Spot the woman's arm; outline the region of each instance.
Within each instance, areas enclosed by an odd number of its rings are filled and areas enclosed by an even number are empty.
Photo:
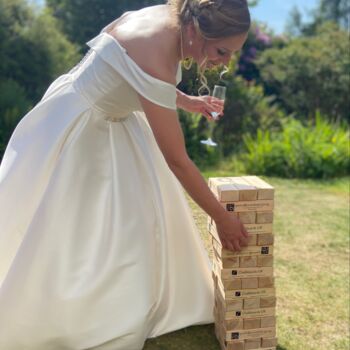
[[[210,112],[215,112],[219,114],[219,117],[223,115],[223,111],[224,103],[222,100],[209,96],[192,96],[188,95],[177,89],[177,98],[176,103],[178,108],[182,109],[189,112],[202,114],[203,115],[210,120],[214,120]]]
[[[198,169],[190,159],[187,154],[183,135],[176,111],[159,106],[140,96],[140,100],[159,147],[164,156],[169,167],[196,203],[215,220],[220,238],[224,247],[233,250],[240,250],[241,246],[246,244],[247,233],[240,221],[228,213],[220,204],[212,193]]]

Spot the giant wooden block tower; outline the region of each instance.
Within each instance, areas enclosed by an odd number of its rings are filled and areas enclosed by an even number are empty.
[[[223,350],[275,350],[277,345],[276,330],[276,297],[273,270],[273,251],[274,237],[272,229],[274,200],[274,188],[261,179],[255,176],[245,176],[241,177],[209,178],[209,186],[217,198],[230,213],[239,218],[244,225],[249,235],[249,244],[239,252],[234,252],[224,249],[221,245],[216,229],[215,222],[208,217],[208,229],[211,234],[214,254],[213,261],[213,276],[215,288],[215,304],[214,311],[216,335]]]

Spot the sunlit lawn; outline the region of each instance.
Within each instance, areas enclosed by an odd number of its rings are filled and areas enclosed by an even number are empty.
[[[277,306],[279,350],[349,350],[349,178],[339,179],[333,181],[289,180],[264,177],[276,189],[274,229],[276,237],[275,246],[275,272],[278,302]],[[219,350],[220,348],[215,338],[213,324],[188,328],[147,341],[144,350],[170,350],[174,349],[195,350]],[[206,231],[206,214],[189,198],[194,217],[209,254],[212,254],[209,235]],[[205,172],[204,176],[233,176],[230,172]]]

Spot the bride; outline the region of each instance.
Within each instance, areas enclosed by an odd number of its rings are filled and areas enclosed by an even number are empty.
[[[179,61],[189,57],[199,64],[201,81],[205,86],[204,69],[228,63],[233,53],[242,48],[251,22],[246,0],[171,0],[168,4],[150,7],[126,13],[103,29],[100,34],[87,43],[91,50],[81,63],[52,83],[41,100],[18,124],[8,144],[0,169],[0,350],[96,349],[141,350],[146,339],[192,325],[212,323],[213,293],[210,263],[187,204],[182,188],[215,220],[223,248],[239,251],[246,243],[247,234],[242,224],[227,212],[214,197],[200,173],[187,154],[176,108],[203,114],[210,119],[212,111],[222,114],[223,105],[214,98],[189,96],[175,89],[181,78]]]

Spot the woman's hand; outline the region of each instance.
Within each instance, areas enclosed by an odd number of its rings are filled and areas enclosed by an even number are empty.
[[[240,251],[242,247],[247,245],[248,239],[248,234],[242,223],[235,217],[231,214],[227,213],[224,217],[219,220],[215,221],[218,234],[222,244],[223,248],[233,251]]]
[[[209,120],[216,120],[220,119],[223,115],[224,101],[214,97],[210,96],[190,96],[183,93],[178,90],[177,97],[177,106],[182,109],[189,112],[202,114],[204,116]],[[217,113],[217,117],[215,118],[210,114],[213,112]]]

